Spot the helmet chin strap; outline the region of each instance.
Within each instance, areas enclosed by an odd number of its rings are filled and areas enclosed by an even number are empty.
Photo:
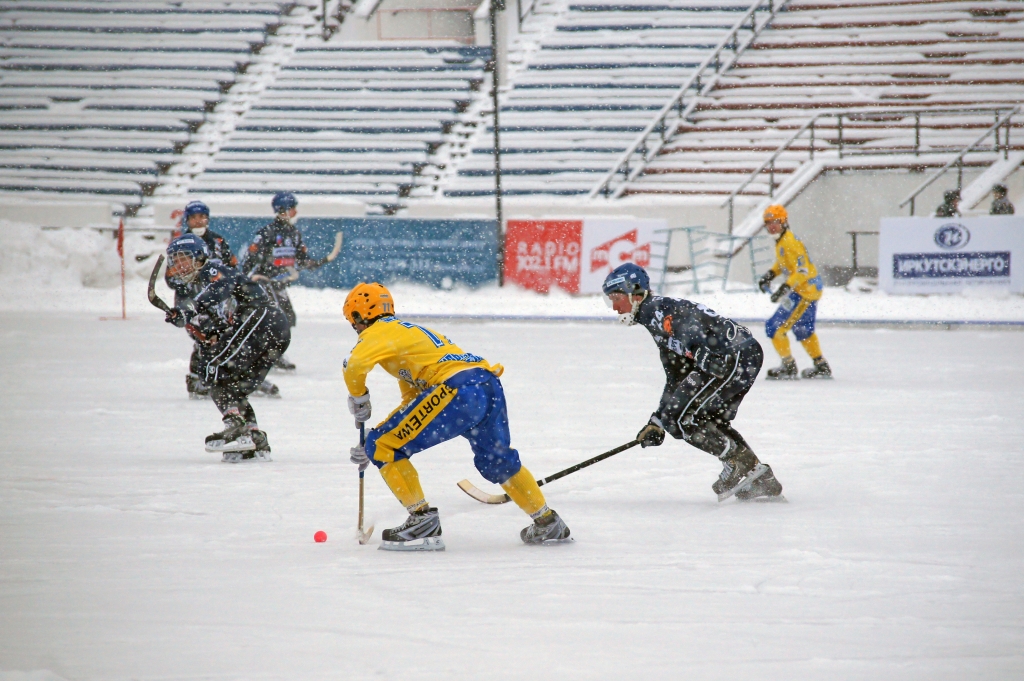
[[[197,236],[203,237],[206,231],[207,231],[207,227],[202,227],[198,228],[190,228],[190,231]]]
[[[645,290],[643,293],[643,297],[639,300],[633,300],[633,296],[630,294],[631,310],[629,313],[621,314],[619,316],[619,322],[624,325],[628,326],[636,324],[636,315],[641,304],[646,299],[650,292]]]

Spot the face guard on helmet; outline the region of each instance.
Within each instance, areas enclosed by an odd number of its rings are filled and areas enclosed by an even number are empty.
[[[171,241],[167,249],[167,274],[168,278],[190,284],[196,277],[208,259],[208,251],[205,243],[199,236],[187,233]]]
[[[622,294],[628,297],[631,307],[630,312],[619,315],[619,322],[628,325],[636,324],[636,314],[643,301],[650,294],[650,282],[646,271],[641,267],[633,263],[626,263],[614,269],[605,279],[602,288],[606,302],[610,307],[614,307],[611,297],[612,294]],[[633,298],[640,295],[639,299]]]
[[[388,289],[379,283],[374,282],[370,283],[361,282],[352,289],[346,298],[343,309],[344,315],[350,324],[368,324],[380,317],[394,315],[393,299]]]
[[[193,233],[199,236],[203,236],[208,226],[208,222],[210,214],[210,209],[206,204],[200,201],[192,201],[187,204],[184,210],[183,219],[184,225]],[[191,220],[192,217],[198,215],[207,218],[204,220]]]

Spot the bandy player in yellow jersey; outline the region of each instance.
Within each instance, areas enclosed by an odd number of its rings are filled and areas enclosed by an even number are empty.
[[[759,286],[763,292],[770,293],[772,303],[783,300],[776,312],[766,323],[766,332],[782,360],[782,366],[767,371],[768,379],[798,379],[797,366],[791,354],[787,334],[791,329],[814,363],[813,368],[806,369],[800,374],[804,378],[832,378],[832,373],[829,365],[823,356],[815,330],[817,301],[822,297],[823,283],[804,246],[789,229],[787,212],[783,206],[773,203],[763,213],[765,229],[776,238],[776,262],[760,280]],[[787,280],[772,294],[770,282],[784,272]]]
[[[379,469],[383,479],[410,514],[401,526],[383,531],[381,550],[444,550],[438,510],[428,505],[410,456],[459,435],[467,439],[474,454],[474,464],[485,479],[501,485],[510,498],[535,521],[521,531],[521,538],[527,545],[570,541],[570,531],[557,513],[547,507],[545,499],[531,473],[521,464],[517,450],[511,448],[507,410],[500,377],[503,368],[462,350],[443,334],[395,318],[393,300],[388,290],[380,283],[359,283],[349,294],[344,305],[344,315],[360,336],[345,364],[344,376],[349,392],[349,406],[358,426],[371,417],[370,396],[364,379],[377,364],[400,381],[402,404],[381,423],[367,433],[365,445],[351,449],[351,460],[363,469],[371,462]]]

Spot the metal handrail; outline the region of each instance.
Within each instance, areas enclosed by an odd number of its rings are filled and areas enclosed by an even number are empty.
[[[772,177],[769,182],[769,198],[775,197],[774,165],[780,155],[789,149],[805,132],[810,131],[810,148],[807,156],[812,161],[816,152],[815,145],[815,125],[821,119],[835,116],[838,120],[838,157],[843,159],[842,119],[856,120],[860,117],[881,116],[915,116],[915,147],[913,152],[915,156],[920,155],[920,116],[939,115],[993,113],[998,117],[1007,105],[931,108],[925,107],[894,109],[885,109],[873,108],[823,112],[816,114],[804,124],[790,137],[777,148],[775,152],[754,171],[720,204],[720,209],[730,205],[729,229],[732,230],[734,200],[767,168],[771,167]],[[878,154],[894,154],[890,150]],[[856,155],[867,155],[869,152],[861,152]],[[985,137],[991,132],[991,128],[985,133]]]
[[[767,17],[758,27],[756,15],[762,8],[765,0],[756,0],[670,100],[662,107],[657,115],[643,130],[617,161],[588,194],[589,199],[601,194],[607,197],[611,194],[611,182],[621,173],[624,177],[623,183],[613,192],[616,197],[620,195],[628,182],[635,178],[649,161],[655,157],[662,147],[676,132],[679,122],[688,117],[701,97],[707,94],[717,83],[718,78],[733,65],[752,42],[790,0],[767,0]],[[739,43],[739,32],[747,29],[752,33],[741,46]],[[684,103],[685,96],[694,87],[698,92],[688,104]],[[648,147],[648,138],[657,129],[660,139]],[[629,161],[639,150],[641,159],[631,170]],[[676,121],[670,125],[666,125],[669,115],[678,110]],[[731,59],[723,61],[722,54],[727,48],[733,51]],[[715,70],[707,81],[701,81],[709,67]],[[749,28],[744,25],[750,20]]]
[[[1022,107],[1018,105],[1000,118],[972,143],[961,150],[959,154],[920,185],[899,204],[898,209],[909,203],[911,207],[911,215],[914,215],[914,202],[917,196],[944,174],[947,170],[955,165],[962,164],[963,157],[970,152],[991,134],[995,133],[996,139],[996,151],[999,147],[999,136],[998,131],[1003,125],[1007,125],[1006,139],[1004,150],[1004,158],[1008,156],[1009,148],[1009,133],[1010,127],[1009,122],[1016,114],[1020,112]]]

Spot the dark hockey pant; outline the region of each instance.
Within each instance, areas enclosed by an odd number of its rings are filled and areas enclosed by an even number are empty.
[[[255,423],[255,415],[247,398],[265,379],[270,369],[287,348],[290,342],[290,330],[287,318],[277,308],[264,307],[246,312],[240,324],[228,331],[213,349],[206,368],[206,381],[211,387],[211,396],[222,414],[236,407],[248,423]]]
[[[740,403],[754,383],[763,362],[763,350],[757,342],[752,339],[727,358],[725,376],[718,377],[699,371],[692,371],[680,382],[667,386],[657,415],[666,431],[675,438],[684,440],[695,447],[720,458],[727,458],[734,455],[738,447],[749,449],[748,445],[730,423],[736,416]]]
[[[286,316],[289,327],[294,327],[298,321],[287,291],[287,285],[282,283],[272,282],[264,287],[273,302],[281,311]]]

